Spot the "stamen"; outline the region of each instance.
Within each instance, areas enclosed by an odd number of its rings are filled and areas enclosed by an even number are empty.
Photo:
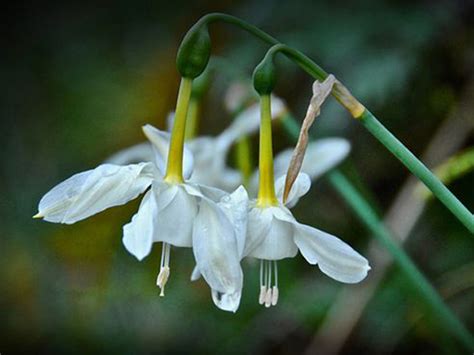
[[[270,307],[272,302],[272,296],[271,281],[272,279],[271,274],[272,272],[271,261],[267,261],[267,275],[268,273],[267,288],[265,298],[265,307]]]
[[[268,308],[272,305],[272,290],[270,287],[266,290],[265,301],[265,307]]]
[[[260,289],[259,300],[259,304],[262,305],[265,303],[266,291],[266,286],[261,286]]]
[[[164,295],[164,290],[170,274],[169,262],[170,256],[170,252],[171,246],[167,243],[163,243],[162,248],[162,252],[160,266],[160,270],[157,279],[157,286],[161,288],[160,296],[163,297]]]
[[[272,294],[271,305],[274,306],[277,304],[279,296],[279,291],[277,286],[273,286],[272,290]]]
[[[279,287],[278,286],[278,269],[277,262],[275,259],[274,263],[275,279],[275,286]]]
[[[278,283],[278,271],[277,262],[275,259],[274,264],[274,273],[275,283],[272,290],[272,299],[271,303],[273,307],[274,306],[277,304],[279,296]]]
[[[260,289],[259,300],[259,304],[262,305],[265,303],[266,286],[264,283],[264,273],[266,278],[266,274],[264,270],[266,265],[266,262],[264,265],[264,262],[261,258],[260,263]]]

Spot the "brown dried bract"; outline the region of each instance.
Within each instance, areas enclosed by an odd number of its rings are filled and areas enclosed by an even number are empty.
[[[283,199],[283,203],[285,203],[288,197],[290,191],[300,171],[304,157],[309,138],[309,130],[315,119],[320,113],[320,109],[322,105],[331,92],[337,80],[333,75],[329,75],[323,82],[315,81],[313,84],[313,95],[312,97],[300,130],[299,137],[290,162],[286,178]]]

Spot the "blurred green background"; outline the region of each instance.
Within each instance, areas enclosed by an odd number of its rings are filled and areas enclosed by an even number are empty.
[[[2,34],[4,41],[0,69],[2,81],[1,124],[2,185],[0,238],[0,353],[212,353],[265,353],[270,354],[323,353],[458,353],[463,349],[445,332],[435,314],[430,314],[397,267],[390,267],[359,318],[353,316],[350,302],[335,315],[334,301],[344,292],[357,303],[358,292],[377,272],[377,258],[385,258],[381,247],[369,246],[372,238],[323,177],[293,211],[299,220],[338,235],[369,257],[374,272],[360,285],[346,287],[330,279],[299,257],[280,262],[280,304],[267,310],[258,305],[258,265],[244,262],[245,284],[241,307],[236,315],[215,309],[205,282],[189,283],[193,260],[191,250],[174,250],[171,259],[172,273],[166,297],[161,299],[155,283],[159,265],[160,247],[140,264],[122,248],[121,229],[138,207],[138,201],[112,209],[71,226],[51,224],[31,219],[42,195],[54,185],[77,172],[95,167],[115,151],[143,140],[140,126],[148,122],[164,129],[166,114],[174,108],[179,80],[174,63],[177,47],[186,30],[203,14],[213,11],[228,12],[255,24],[286,43],[304,51],[328,71],[334,73],[382,122],[418,156],[423,152],[446,122],[457,122],[453,130],[446,130],[432,152],[433,161],[446,159],[442,150],[456,140],[455,152],[473,145],[474,95],[474,7],[471,1],[361,1],[348,4],[342,1],[203,1],[196,3],[179,0],[170,2],[121,1],[90,4],[79,2],[14,2],[3,9]],[[472,332],[474,328],[474,239],[438,201],[430,200],[406,242],[406,250]],[[375,139],[330,100],[312,131],[318,136],[344,136],[352,142],[351,158],[342,167],[377,204],[382,215],[389,209],[409,174]],[[267,48],[244,32],[218,23],[212,27],[213,53],[229,61],[233,70],[248,77]],[[285,100],[297,117],[303,118],[311,92],[311,79],[282,57],[276,93]],[[218,73],[204,102],[204,116],[199,130],[204,134],[218,134],[232,119],[223,106],[223,96],[230,77]],[[452,190],[470,210],[474,210],[473,170],[449,184]],[[292,144],[278,128],[274,138],[277,150]],[[344,336],[342,325],[354,321]]]

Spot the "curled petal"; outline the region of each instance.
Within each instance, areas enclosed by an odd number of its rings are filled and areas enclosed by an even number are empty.
[[[309,190],[311,186],[311,181],[309,176],[305,173],[299,173],[297,177],[292,186],[287,198],[285,205],[289,208],[291,208],[295,206],[299,200],[300,197],[306,194]],[[282,202],[286,179],[286,174],[278,178],[275,183],[275,191],[278,199]]]
[[[118,165],[126,165],[134,163],[147,162],[154,162],[154,153],[151,145],[148,141],[143,143],[137,144],[119,151],[113,155],[108,158],[105,162],[106,163]]]
[[[170,143],[171,134],[167,132],[162,131],[148,124],[142,127],[144,133],[151,143],[155,154],[155,162],[162,175],[165,175],[166,171],[167,162]],[[186,180],[191,176],[193,169],[194,162],[192,154],[185,144],[183,155],[183,175]]]
[[[130,223],[126,224],[123,228],[123,243],[126,249],[139,260],[141,260],[149,254],[151,250],[153,241],[153,237],[156,232],[156,218],[158,211],[154,196],[152,191],[148,191],[145,195],[141,203],[138,212],[133,217]]]
[[[74,175],[49,191],[40,201],[38,217],[43,217],[47,221],[59,223],[71,224],[100,212],[110,207],[121,205],[135,198],[147,188],[151,183],[155,174],[153,163],[141,163],[123,166],[108,164],[101,165],[94,169]]]
[[[224,212],[217,204],[208,199],[201,199],[199,211],[194,223],[193,234],[193,251],[198,268],[202,275],[213,291],[213,298],[215,305],[224,310],[236,312],[240,301],[240,292],[242,288],[243,276],[234,231],[233,225]]]
[[[370,269],[367,259],[362,256],[340,239],[327,233],[306,225],[300,224],[295,226],[295,241],[304,258],[311,264],[318,264],[321,271],[335,280],[346,283],[357,283],[364,279]]]

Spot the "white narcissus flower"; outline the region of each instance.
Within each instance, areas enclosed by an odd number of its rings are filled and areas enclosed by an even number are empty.
[[[207,136],[203,136],[192,139],[186,142],[186,145],[191,152],[194,158],[194,169],[189,181],[219,188],[229,192],[237,188],[242,182],[242,177],[240,172],[234,169],[227,167],[226,160],[229,150],[234,143],[241,137],[252,133],[258,130],[259,124],[259,108],[258,104],[253,104],[237,115],[231,124],[222,133],[215,137]],[[151,146],[147,143],[141,143],[120,151],[107,159],[106,162],[116,164],[128,164],[132,162],[146,162],[153,158]],[[281,116],[286,110],[286,104],[280,99],[274,96],[272,104],[272,118],[275,119]]]
[[[317,264],[322,272],[338,281],[348,283],[356,283],[365,278],[370,267],[367,260],[339,238],[307,225],[297,222],[290,211],[282,202],[282,195],[286,176],[281,176],[274,184],[274,165],[272,147],[271,107],[271,97],[267,95],[261,95],[260,100],[261,110],[259,168],[258,198],[250,202],[247,227],[247,233],[243,256],[254,257],[261,260],[259,302],[267,307],[277,304],[279,295],[278,282],[277,261],[282,259],[296,256],[299,250],[305,259],[311,264]],[[311,177],[305,173],[299,173],[288,195],[286,203],[292,205],[311,188]]]
[[[299,250],[303,256],[310,264],[317,265],[321,271],[335,280],[346,283],[357,283],[365,278],[370,268],[367,260],[339,238],[310,226],[298,222],[287,207],[281,203],[286,176],[281,176],[275,183],[275,188],[277,192],[278,204],[270,206],[259,206],[257,200],[252,200],[249,205],[247,237],[243,255],[256,258],[261,260],[260,273],[260,292],[259,301],[268,307],[277,303],[279,294],[278,283],[277,260],[295,257]],[[310,189],[311,183],[309,176],[304,173],[300,173],[292,187],[286,205],[292,205]]]
[[[148,189],[143,198],[138,211],[129,223],[123,227],[123,243],[126,249],[140,261],[149,254],[154,242],[162,242],[162,260],[157,282],[163,293],[170,272],[169,261],[171,245],[179,247],[192,247],[199,270],[212,289],[212,297],[216,305],[222,309],[235,312],[239,305],[243,279],[240,263],[240,257],[246,226],[246,214],[248,199],[245,189],[240,188],[230,195],[221,190],[186,181],[181,183],[169,183],[164,178],[170,138],[170,134],[148,125],[142,129],[151,143],[153,155],[153,162],[125,165],[103,164],[92,170],[77,174],[56,186],[40,200],[38,214],[34,217],[41,217],[50,222],[71,224],[100,212],[110,207],[121,205],[133,199]],[[188,179],[192,172],[193,166],[192,153],[184,146],[183,163],[183,178]]]

